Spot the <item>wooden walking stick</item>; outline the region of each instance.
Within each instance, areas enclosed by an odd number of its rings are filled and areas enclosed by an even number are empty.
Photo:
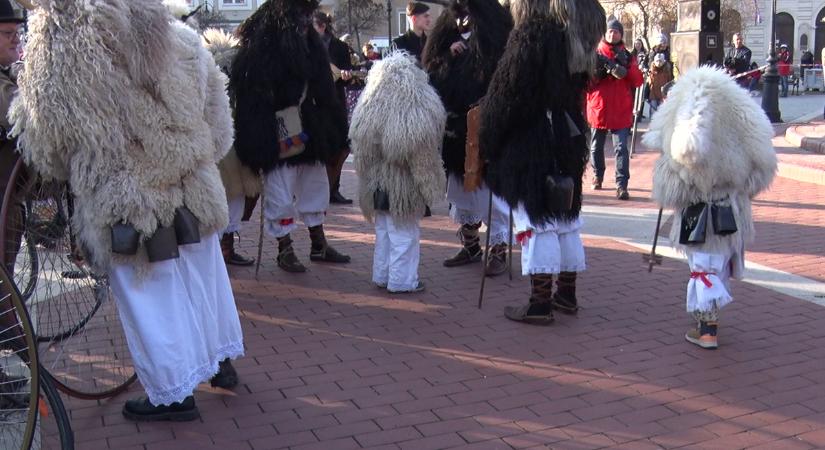
[[[512,269],[513,264],[512,259],[513,237],[513,224],[514,220],[513,216],[512,207],[510,207],[509,214],[508,242],[508,261],[509,279],[511,282],[513,278]]]
[[[478,302],[478,308],[481,309],[482,305],[484,289],[487,276],[486,277],[486,272],[489,256],[490,234],[490,223],[492,219],[492,191],[490,191],[488,203],[488,215],[485,250],[484,253],[484,258],[482,270],[482,278],[479,295]]]
[[[656,254],[656,250],[660,227],[663,210],[664,209],[660,208],[658,214],[657,222],[654,237],[651,253],[642,255],[644,260],[649,263],[648,272],[652,272],[653,265],[662,265],[662,256]]]
[[[261,263],[262,255],[262,251],[264,231],[264,207],[265,209],[264,200],[264,190],[262,187],[260,194],[260,214],[259,237],[257,259],[255,273],[255,279],[258,280],[258,276]]]

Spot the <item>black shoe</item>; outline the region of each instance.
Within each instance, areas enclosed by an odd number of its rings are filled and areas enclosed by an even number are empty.
[[[227,358],[219,363],[219,370],[217,374],[210,379],[210,386],[228,389],[234,388],[238,383],[238,376],[236,371],[232,365],[230,359]]]
[[[628,192],[626,188],[618,187],[616,195],[617,199],[622,200],[629,200],[630,197]]]
[[[310,257],[311,261],[321,262],[342,263],[349,263],[351,259],[350,256],[340,253],[327,243],[326,243],[320,248],[311,248]]]
[[[551,302],[547,301],[537,301],[531,298],[530,303],[519,307],[511,306],[506,306],[504,310],[504,316],[511,320],[536,325],[550,325],[554,320],[554,316]]]
[[[238,266],[250,266],[254,264],[255,260],[254,258],[246,258],[239,254],[232,251],[225,260],[226,264]]]
[[[337,204],[352,204],[354,200],[345,198],[339,191],[334,191],[330,196],[330,203]]]
[[[135,421],[190,421],[198,419],[200,416],[194,400],[194,396],[188,396],[181,402],[176,402],[169,405],[154,406],[147,397],[142,397],[127,401],[122,410],[123,416],[127,419]]]

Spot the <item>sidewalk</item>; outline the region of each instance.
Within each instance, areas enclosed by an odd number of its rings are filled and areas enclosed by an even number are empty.
[[[307,231],[295,233],[296,252],[311,269],[307,274],[288,274],[275,267],[275,240],[267,240],[259,280],[254,279],[254,268],[230,268],[247,344],[247,355],[236,363],[242,383],[233,393],[203,386],[196,394],[203,420],[192,423],[130,423],[119,414],[124,401],[141,388],[104,402],[68,400],[79,449],[338,449],[371,448],[379,449],[645,448],[825,448],[825,393],[820,386],[825,370],[825,308],[753,283],[733,282],[734,303],[724,311],[718,352],[704,351],[684,342],[683,333],[693,324],[683,310],[687,265],[670,257],[648,274],[640,249],[604,227],[620,221],[651,236],[656,207],[648,200],[654,152],[640,152],[632,161],[631,202],[616,201],[609,182],[601,192],[586,191],[586,247],[589,268],[578,281],[582,310],[578,317],[559,316],[551,327],[533,327],[508,321],[500,314],[504,305],[525,303],[530,285],[516,270],[512,282],[505,275],[488,281],[483,310],[476,307],[481,266],[444,269],[440,263],[459,247],[444,203],[433,206],[434,217],[422,220],[422,259],[420,273],[428,288],[425,293],[392,296],[370,284],[373,234],[356,207],[333,207],[327,217],[327,233],[338,249],[352,255],[352,264],[334,266],[309,263]],[[748,256],[749,261],[822,284],[825,255],[825,186],[778,177],[773,189],[755,200],[758,237]],[[256,254],[257,223],[246,223],[240,252]],[[354,198],[355,178],[351,164],[346,164],[344,194]]]

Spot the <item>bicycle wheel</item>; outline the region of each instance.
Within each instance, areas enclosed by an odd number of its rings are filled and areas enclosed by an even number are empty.
[[[16,287],[11,283],[5,269],[0,268],[0,448],[29,450],[34,437],[37,423],[38,396],[40,385],[38,373],[39,368],[34,330]]]
[[[47,371],[41,369],[39,373],[40,377],[40,397],[45,400],[45,404],[41,403],[39,413],[37,417],[38,421],[31,449],[51,449],[74,450],[74,437],[69,418],[62,400],[51,376]]]
[[[53,377],[57,388],[72,396],[95,399],[112,396],[126,389],[136,378],[117,311],[106,276],[94,272],[84,259],[80,247],[75,240],[71,220],[73,213],[72,197],[65,183],[45,183],[35,177],[28,177],[22,169],[13,180],[14,193],[3,206],[5,227],[0,232],[0,243],[6,263],[19,260],[19,250],[24,240],[36,250],[36,285],[26,304],[38,337],[41,364]],[[15,275],[26,269],[14,265]],[[16,215],[15,210],[23,208],[24,214]]]

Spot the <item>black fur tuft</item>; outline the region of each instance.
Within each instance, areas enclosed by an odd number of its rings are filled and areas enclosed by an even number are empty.
[[[327,161],[346,145],[346,111],[336,96],[326,49],[311,24],[310,17],[318,5],[318,0],[269,0],[239,27],[240,48],[232,64],[229,87],[230,100],[235,111],[235,147],[240,160],[254,170],[268,171],[281,164],[296,165]],[[303,130],[310,136],[304,152],[291,158],[280,160],[278,154],[278,140],[275,112],[298,104],[306,86],[306,95],[301,105]]]

